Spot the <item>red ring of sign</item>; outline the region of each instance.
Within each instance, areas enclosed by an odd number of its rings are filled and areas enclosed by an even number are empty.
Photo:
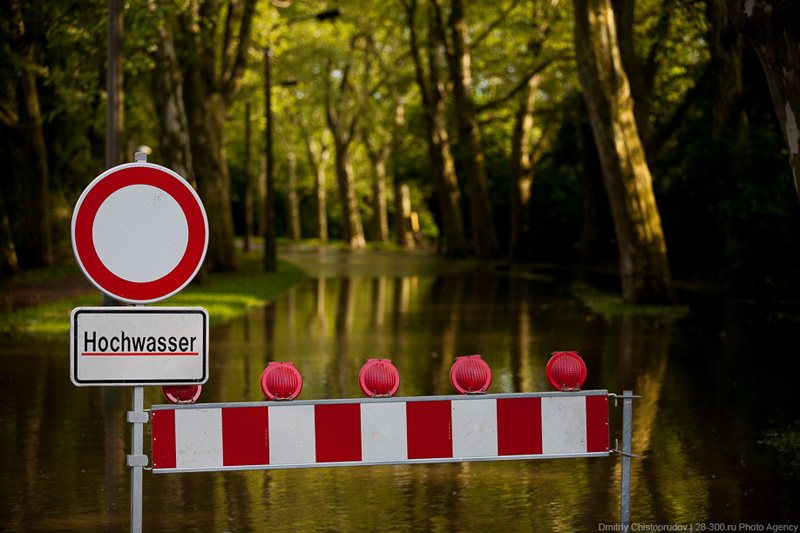
[[[201,202],[189,185],[164,169],[154,165],[137,164],[114,170],[101,176],[87,188],[77,205],[73,225],[73,244],[76,255],[87,276],[98,288],[116,298],[131,303],[148,303],[168,297],[183,288],[195,275],[204,259],[207,242],[207,222]],[[99,258],[92,235],[94,222],[99,209],[109,196],[125,187],[139,184],[152,186],[161,189],[175,199],[185,215],[188,227],[188,242],[183,256],[173,270],[158,279],[145,282],[136,282],[119,277],[108,269]]]

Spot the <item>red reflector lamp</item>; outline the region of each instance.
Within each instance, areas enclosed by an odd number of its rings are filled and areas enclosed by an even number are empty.
[[[266,367],[261,376],[260,382],[262,390],[269,400],[293,400],[298,396],[302,389],[302,376],[292,362],[271,362]]]
[[[171,386],[161,386],[162,394],[166,400],[173,404],[188,404],[195,403],[201,393],[202,389],[202,385],[175,385]]]
[[[482,359],[480,355],[465,356],[457,357],[450,370],[450,380],[451,384],[455,390],[462,394],[476,394],[485,393],[488,389],[492,380],[492,374],[489,365]]]
[[[587,376],[587,369],[583,359],[579,356],[577,352],[566,351],[562,352],[553,352],[551,357],[546,366],[546,374],[549,382],[555,389],[563,391],[570,391],[579,390],[585,381]]]
[[[370,397],[390,397],[394,395],[399,388],[400,380],[399,373],[397,369],[389,359],[368,359],[359,372],[358,379],[360,387],[364,394]]]

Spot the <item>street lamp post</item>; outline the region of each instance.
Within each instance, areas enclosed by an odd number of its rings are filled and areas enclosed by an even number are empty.
[[[263,261],[264,271],[273,272],[277,270],[276,232],[274,226],[275,213],[274,208],[273,152],[272,147],[273,120],[271,102],[271,52],[270,47],[266,46],[264,51],[265,105],[265,115],[266,125],[265,136],[266,166],[264,216],[264,252]]]
[[[268,44],[264,49],[264,72],[265,84],[264,89],[265,109],[264,113],[266,122],[265,136],[266,168],[264,214],[264,249],[263,266],[265,271],[272,272],[277,270],[277,257],[276,234],[274,224],[275,219],[273,136],[273,121],[271,97],[272,82],[271,77],[271,49]],[[338,8],[334,8],[314,14],[295,18],[273,26],[271,31],[282,25],[291,25],[303,21],[310,20],[323,21],[336,19],[342,14]]]

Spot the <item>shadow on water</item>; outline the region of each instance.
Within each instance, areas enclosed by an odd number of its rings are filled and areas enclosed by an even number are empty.
[[[645,457],[633,462],[633,521],[660,523],[796,521],[800,463],[798,406],[789,375],[763,363],[772,354],[789,352],[794,323],[762,319],[752,309],[720,302],[682,318],[627,316],[604,317],[589,311],[560,280],[441,262],[438,258],[378,252],[351,254],[292,251],[288,257],[310,272],[310,278],[275,302],[211,332],[211,376],[201,398],[205,402],[262,400],[259,376],[268,361],[293,361],[304,375],[304,399],[358,397],[357,372],[367,358],[392,358],[401,373],[400,396],[450,394],[449,368],[455,357],[480,352],[493,368],[492,392],[549,390],[543,370],[551,351],[578,350],[590,367],[586,388],[632,389],[643,396],[635,405],[634,452]],[[615,521],[619,511],[619,457],[606,458],[145,476],[144,523],[147,530],[396,531],[584,531]],[[76,389],[69,381],[66,343],[10,344],[0,347],[0,478],[0,515],[7,530],[118,530],[127,528],[129,489],[124,457],[129,445],[124,415],[130,401],[127,389]],[[619,410],[611,402],[612,448],[619,433]],[[146,404],[161,403],[158,389],[147,389]]]

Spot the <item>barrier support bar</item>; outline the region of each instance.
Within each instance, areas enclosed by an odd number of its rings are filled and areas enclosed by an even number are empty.
[[[631,486],[631,465],[632,443],[633,419],[633,392],[626,389],[623,393],[622,433],[621,476],[620,522],[625,532],[630,528]]]

